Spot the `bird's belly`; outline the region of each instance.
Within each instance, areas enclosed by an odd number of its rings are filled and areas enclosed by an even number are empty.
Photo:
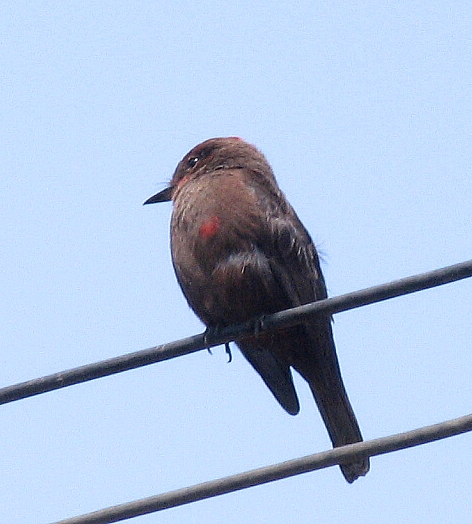
[[[210,271],[206,272],[202,282],[198,285],[184,290],[190,304],[200,318],[208,325],[228,325],[246,321],[252,318],[277,311],[289,306],[284,290],[276,280],[271,270],[269,261],[259,250],[255,249],[249,252],[234,253],[229,256],[219,260]]]

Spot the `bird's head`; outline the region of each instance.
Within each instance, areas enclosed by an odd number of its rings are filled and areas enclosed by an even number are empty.
[[[144,204],[163,202],[172,200],[179,191],[187,182],[211,173],[213,174],[221,170],[247,169],[273,182],[274,177],[271,169],[263,154],[257,148],[237,137],[227,137],[225,138],[213,138],[200,143],[187,153],[179,163],[171,179],[169,186],[147,200]]]

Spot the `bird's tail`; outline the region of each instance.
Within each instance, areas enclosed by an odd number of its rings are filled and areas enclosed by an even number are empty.
[[[310,386],[331,440],[334,447],[337,447],[362,441],[362,435],[348,398],[343,387],[343,391],[338,390],[337,394],[332,395],[332,391],[327,391],[324,386],[316,384],[310,383]],[[343,474],[347,481],[351,483],[359,477],[365,475],[369,470],[369,459],[366,457],[360,457],[354,461],[340,466]]]
[[[308,382],[334,447],[337,447],[363,441],[362,435],[356,418],[343,383],[332,335],[330,323],[318,326],[314,333],[316,337],[315,351],[316,355],[310,361],[301,366],[295,366],[297,370]],[[339,466],[347,481],[351,483],[359,477],[365,475],[369,470],[369,457],[360,457],[351,462]]]

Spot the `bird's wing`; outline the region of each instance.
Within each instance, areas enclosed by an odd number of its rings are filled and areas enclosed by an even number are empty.
[[[249,339],[239,340],[237,343],[243,354],[249,362],[259,374],[267,386],[280,404],[289,414],[294,415],[298,414],[300,408],[289,365],[279,359],[263,344],[262,340],[258,340],[256,336]]]

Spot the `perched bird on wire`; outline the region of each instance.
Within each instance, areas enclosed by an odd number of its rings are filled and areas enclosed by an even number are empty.
[[[168,187],[147,200],[147,204],[173,200],[173,212],[171,222],[171,247],[173,263],[179,284],[190,306],[209,329],[215,329],[326,298],[327,292],[317,252],[309,234],[279,188],[271,168],[264,156],[255,147],[236,137],[210,139],[193,148],[179,163]],[[283,408],[291,415],[299,413],[299,403],[292,379],[291,368],[295,369],[309,384],[334,447],[362,441],[362,436],[342,380],[333,337],[330,315],[319,315],[299,325],[269,333],[258,333],[240,338],[236,342],[243,354],[258,373]],[[352,482],[369,471],[369,459],[362,457],[340,466],[347,481]]]

